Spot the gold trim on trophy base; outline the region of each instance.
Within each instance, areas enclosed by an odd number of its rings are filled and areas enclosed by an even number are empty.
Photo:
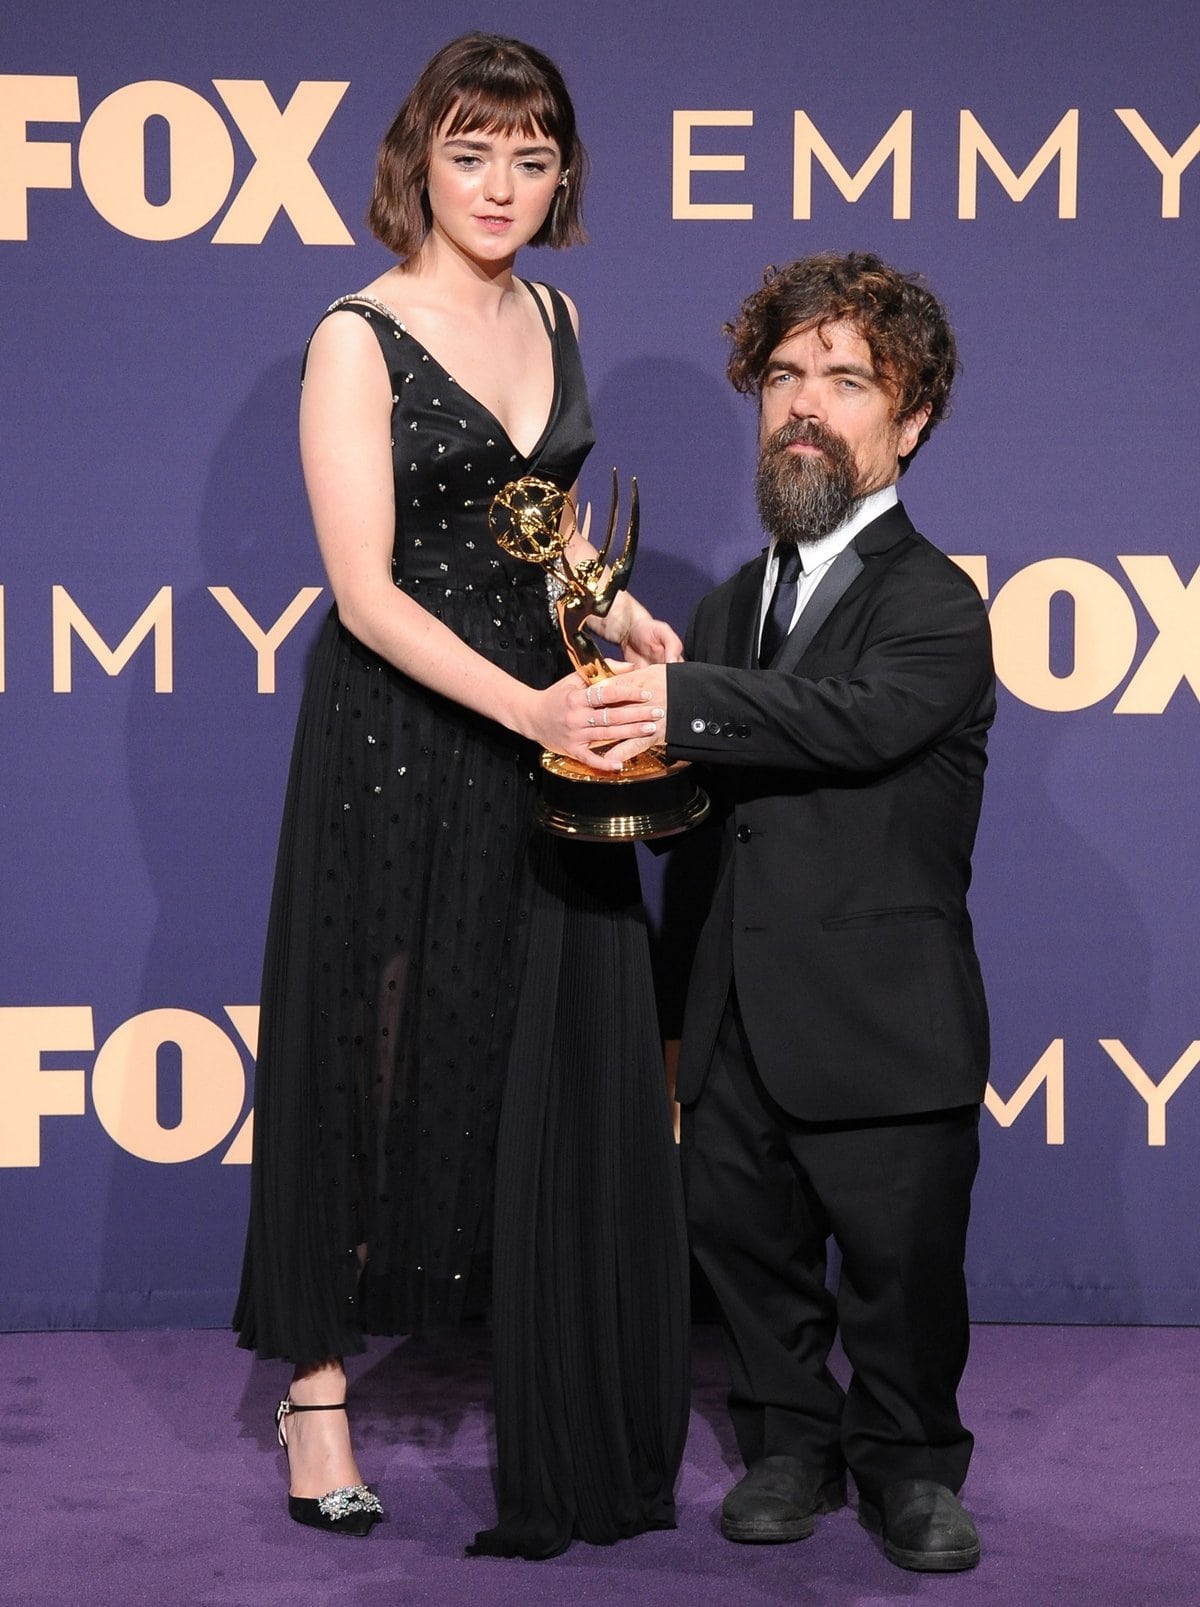
[[[685,760],[667,765],[645,754],[627,766],[628,773],[610,774],[593,771],[564,756],[547,753],[542,756],[539,791],[534,804],[535,819],[544,830],[579,841],[604,842],[656,840],[683,833],[703,820],[710,810],[709,798],[696,783],[693,769]]]

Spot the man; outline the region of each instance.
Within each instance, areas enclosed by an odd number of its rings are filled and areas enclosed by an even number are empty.
[[[906,1569],[953,1572],[978,1562],[979,1537],[957,1498],[973,1447],[955,1400],[969,1345],[963,1255],[989,1046],[986,1008],[966,900],[995,692],[988,623],[978,592],[958,568],[914,530],[894,484],[945,411],[957,361],[943,309],[921,283],[867,254],[824,254],[771,271],[732,325],[731,382],[760,400],[758,506],[771,546],[698,605],[682,663],[631,673],[619,685],[665,706],[669,755],[705,765],[720,853],[688,990],[678,1078],[689,1219],[696,1253],[720,1304],[732,1368],[731,1412],[747,1472],[722,1504],[722,1533],[735,1542],[781,1542],[809,1536],[818,1515],[844,1503],[847,1467],[858,1485],[860,1522],[882,1534],[887,1557]],[[836,1329],[853,1372],[845,1393],[826,1366]],[[836,1295],[826,1290],[826,1245],[831,1236],[842,1256]]]

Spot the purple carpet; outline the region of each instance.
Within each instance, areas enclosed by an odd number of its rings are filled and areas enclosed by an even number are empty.
[[[981,1529],[984,1559],[973,1574],[944,1577],[909,1575],[889,1565],[850,1509],[823,1519],[811,1540],[784,1547],[734,1547],[719,1537],[714,1513],[738,1466],[724,1409],[725,1367],[714,1331],[696,1330],[694,1416],[679,1491],[679,1528],[603,1549],[575,1545],[563,1558],[540,1564],[463,1558],[462,1545],[492,1517],[486,1336],[472,1332],[442,1344],[376,1342],[352,1367],[355,1430],[362,1464],[391,1515],[367,1540],[337,1539],[301,1529],[285,1517],[285,1463],[273,1443],[272,1408],[286,1381],[283,1367],[254,1364],[221,1332],[0,1335],[0,1602],[38,1604],[331,1604],[555,1603],[802,1603],[859,1607],[908,1599],[974,1604],[1088,1603],[1090,1607],[1159,1607],[1200,1601],[1200,1331],[1188,1329],[978,1327],[963,1393],[964,1416],[977,1435],[976,1458],[964,1496]]]

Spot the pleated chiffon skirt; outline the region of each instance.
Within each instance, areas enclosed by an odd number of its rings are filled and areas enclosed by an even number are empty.
[[[576,1538],[601,1545],[675,1523],[674,1490],[687,1428],[689,1325],[686,1232],[636,869],[632,849],[547,840],[535,844],[535,878],[525,984],[520,998],[498,1142],[493,1313],[499,1523],[476,1537],[474,1553],[553,1557]]]

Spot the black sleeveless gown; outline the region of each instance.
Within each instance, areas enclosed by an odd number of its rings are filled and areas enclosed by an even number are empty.
[[[303,1365],[362,1350],[362,1334],[403,1334],[444,1327],[492,1306],[500,1522],[471,1549],[503,1555],[554,1556],[576,1536],[600,1544],[674,1522],[673,1489],[688,1419],[686,1245],[636,865],[631,849],[556,841],[530,827],[536,754],[527,742],[403,676],[343,628],[333,609],[318,636],[303,694],[283,819],[264,961],[249,1230],[235,1323],[240,1345]],[[396,519],[393,578],[472,647],[530,685],[546,686],[569,669],[540,570],[502,554],[486,529],[491,498],[508,480],[530,473],[570,488],[594,440],[579,354],[564,302],[552,290],[555,397],[541,441],[523,457],[488,410],[462,389],[381,305],[357,296],[336,304],[363,316],[376,331],[392,382]]]

